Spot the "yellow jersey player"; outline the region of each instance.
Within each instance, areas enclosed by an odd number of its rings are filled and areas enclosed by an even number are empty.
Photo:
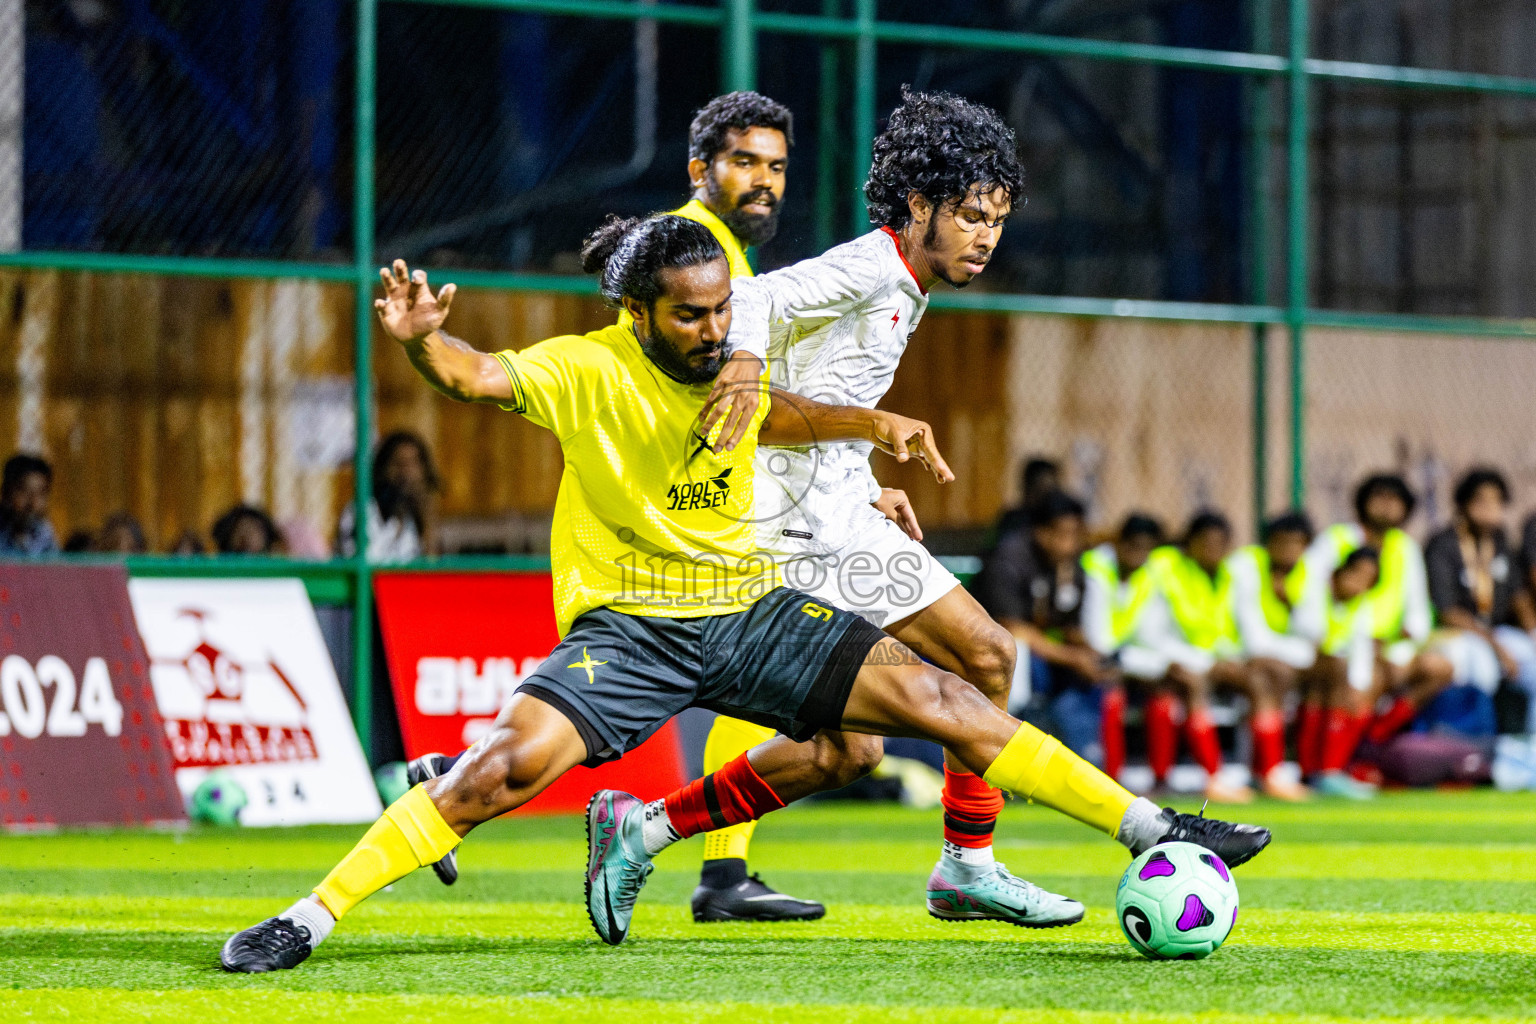
[[[690,124],[687,169],[691,190],[689,202],[670,212],[706,226],[724,251],[733,280],[754,276],[745,249],[767,243],[774,237],[785,192],[789,151],[793,143],[793,119],[787,107],[753,91],[738,91],[716,97],[698,111]],[[811,920],[824,916],[822,903],[781,894],[747,871],[748,848],[756,823],[746,822],[707,834],[700,883],[691,899],[695,920]],[[730,412],[721,409],[722,448],[730,449],[741,436],[757,405],[751,397],[721,383],[757,378],[763,368],[755,356],[744,356],[750,365],[739,373],[733,366],[721,375],[705,407],[706,423],[718,404],[730,403]],[[713,724],[704,750],[703,770],[710,773],[759,743],[773,737],[773,729],[722,714]],[[448,772],[459,758],[432,752],[412,761],[407,771],[413,785]],[[433,869],[445,884],[454,884],[458,874],[455,854],[449,853]],[[621,309],[619,324],[629,326],[630,315]],[[905,497],[896,491],[886,502],[893,504]]]
[[[521,806],[575,765],[618,758],[688,706],[706,706],[768,725],[801,742],[829,728],[937,741],[989,783],[1062,811],[1120,840],[1135,854],[1170,840],[1201,842],[1236,867],[1268,845],[1268,831],[1163,810],[1130,794],[1050,737],[1004,713],[961,678],[930,665],[864,620],[772,582],[772,568],[739,533],[753,501],[753,452],[758,442],[794,446],[861,437],[904,459],[921,456],[941,480],[951,478],[925,424],[871,409],[827,406],[778,392],[754,414],[739,445],[729,452],[697,433],[706,387],[718,374],[731,319],[731,284],[724,252],[706,229],[677,216],[658,216],[639,222],[611,222],[589,241],[583,262],[602,273],[604,295],[630,312],[634,324],[549,340],[522,352],[483,353],[442,333],[454,286],[433,297],[422,272],[409,275],[403,261],[384,271],[387,298],[378,303],[382,326],[432,385],[455,399],[498,403],[555,432],[565,457],[552,544],[561,643],[508,701],[491,729],[446,776],[415,786],[392,805],[312,892],[281,913],[230,937],[219,956],[226,970],[253,973],[297,967],[330,934],[337,921],[364,899],[453,849],[476,825]],[[623,941],[655,854],[680,838],[760,816],[803,794],[803,757],[765,744],[669,798],[646,804],[627,794],[601,790],[588,805],[587,905],[594,929],[610,945]],[[723,499],[674,507],[671,490],[722,480],[730,481]]]

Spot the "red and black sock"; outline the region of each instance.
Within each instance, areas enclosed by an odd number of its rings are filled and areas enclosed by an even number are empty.
[[[944,812],[944,841],[966,848],[984,848],[992,845],[996,821],[1004,802],[1003,793],[986,783],[984,779],[970,772],[955,771],[946,764],[944,774],[945,779],[941,799]]]
[[[690,783],[665,797],[665,808],[672,828],[683,838],[752,820],[786,805],[753,769],[745,752],[714,772]]]

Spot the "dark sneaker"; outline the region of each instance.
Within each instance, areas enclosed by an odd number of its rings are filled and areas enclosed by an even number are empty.
[[[1229,868],[1234,868],[1253,858],[1270,843],[1272,836],[1269,830],[1258,826],[1231,823],[1215,819],[1194,815],[1178,812],[1171,808],[1164,808],[1160,816],[1169,826],[1169,830],[1157,842],[1131,849],[1132,856],[1138,856],[1153,846],[1168,842],[1189,842],[1215,852]]]
[[[436,778],[444,773],[443,767],[447,757],[440,753],[429,753],[407,763],[407,773],[408,783],[413,787],[429,779]],[[457,847],[430,866],[441,882],[446,885],[452,885],[458,880],[457,857]]]
[[[763,882],[756,873],[728,888],[714,888],[701,885],[695,889],[690,903],[695,922],[740,921],[804,921],[821,919],[825,914],[825,907],[819,902],[792,897],[774,890]]]
[[[274,917],[235,934],[223,946],[220,957],[221,964],[227,972],[260,973],[294,968],[308,958],[312,951],[310,929],[287,918]]]

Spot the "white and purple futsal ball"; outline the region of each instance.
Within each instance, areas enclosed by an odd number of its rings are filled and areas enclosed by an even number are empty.
[[[1136,858],[1123,875],[1117,892],[1116,911],[1122,930],[1133,947],[1150,959],[1203,959],[1221,946],[1234,926],[1239,904],[1238,892],[1228,868],[1216,854],[1192,843],[1176,842],[1157,845]]]

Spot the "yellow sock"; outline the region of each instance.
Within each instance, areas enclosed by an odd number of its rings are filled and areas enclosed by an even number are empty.
[[[1133,795],[1100,770],[1063,746],[1060,741],[1027,723],[1022,724],[983,775],[987,783],[1071,816],[1112,836],[1116,836],[1126,811],[1135,800]]]
[[[382,816],[313,892],[337,920],[367,897],[418,868],[435,862],[458,845],[461,839],[447,824],[422,786],[418,785],[387,808]]]
[[[703,761],[703,770],[707,775],[749,750],[777,734],[773,729],[720,715],[715,721],[706,742]],[[730,858],[746,859],[751,839],[758,823],[754,820],[707,833],[705,837],[704,860]]]

